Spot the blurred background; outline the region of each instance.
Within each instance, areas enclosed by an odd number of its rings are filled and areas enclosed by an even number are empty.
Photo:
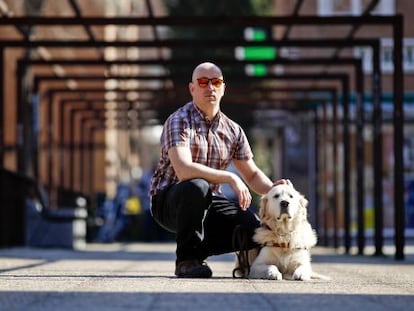
[[[257,164],[271,179],[290,178],[298,190],[308,198],[310,219],[320,236],[320,244],[346,248],[347,253],[353,246],[362,254],[367,244],[376,244],[376,254],[381,254],[384,243],[395,244],[397,257],[402,257],[403,244],[414,236],[414,129],[413,125],[414,81],[414,25],[406,13],[414,11],[414,2],[407,0],[289,0],[198,1],[162,0],[61,0],[0,0],[0,57],[1,61],[0,100],[0,152],[1,180],[0,213],[0,246],[16,245],[82,247],[88,242],[138,241],[166,241],[174,238],[154,223],[149,212],[148,185],[159,155],[159,139],[163,123],[169,114],[190,100],[188,86],[194,66],[205,61],[213,61],[222,68],[227,86],[221,109],[245,129],[253,148]],[[231,197],[231,189],[224,187],[226,194]]]

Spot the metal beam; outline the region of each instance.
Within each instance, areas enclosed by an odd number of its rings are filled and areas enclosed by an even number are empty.
[[[229,26],[240,26],[244,27],[253,26],[286,25],[315,25],[322,26],[343,25],[345,26],[354,24],[359,25],[381,25],[394,23],[396,17],[401,15],[385,16],[376,16],[372,15],[364,16],[318,16],[302,15],[300,16],[274,16],[270,17],[256,16],[227,16],[224,18],[221,16],[213,16],[209,17],[205,16],[175,17],[133,17],[129,16],[117,17],[84,17],[80,18],[53,16],[41,17],[11,17],[6,20],[0,18],[0,25],[29,26],[51,26],[55,25],[68,26],[77,26],[82,25],[95,26],[118,25],[155,26],[190,26],[194,27]]]
[[[28,41],[0,39],[0,44],[9,47],[23,47],[27,48],[43,46],[44,47],[65,48],[69,47],[73,49],[83,48],[104,47],[129,47],[133,46],[139,48],[159,47],[174,48],[180,47],[187,48],[204,48],[207,46],[214,46],[217,48],[231,48],[239,46],[265,46],[290,47],[306,47],[311,48],[324,47],[342,47],[365,46],[370,46],[373,39],[355,39],[345,40],[336,38],[314,39],[289,39],[285,40],[269,39],[257,42],[234,39],[195,39],[165,39],[161,41],[144,40],[128,41],[113,41],[97,40],[94,42],[83,40],[47,40],[41,39]]]

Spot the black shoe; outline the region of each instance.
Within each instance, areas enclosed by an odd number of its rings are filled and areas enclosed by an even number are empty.
[[[201,262],[197,260],[183,260],[185,261],[176,262],[176,264],[175,275],[180,278],[210,278],[212,275],[212,271],[209,267],[205,262]]]

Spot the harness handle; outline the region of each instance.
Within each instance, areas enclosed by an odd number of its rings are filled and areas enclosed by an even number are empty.
[[[237,258],[238,258],[239,266],[233,269],[232,274],[233,278],[245,278],[249,275],[250,271],[250,265],[248,257],[248,242],[247,231],[243,230],[243,226],[237,225],[234,229],[232,239],[233,249],[235,250],[239,249],[239,252],[236,252]],[[239,277],[235,274],[240,271],[241,276]]]

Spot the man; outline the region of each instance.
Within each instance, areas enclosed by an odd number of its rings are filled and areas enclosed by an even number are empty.
[[[260,225],[255,215],[247,210],[251,203],[251,196],[248,186],[258,194],[264,194],[273,186],[273,182],[256,166],[250,146],[242,128],[220,111],[220,102],[226,89],[221,69],[213,63],[204,62],[194,69],[189,87],[193,100],[180,108],[166,120],[161,137],[161,157],[151,182],[150,194],[152,198],[151,212],[156,221],[166,229],[176,233],[176,263],[175,276],[180,277],[208,278],[212,276],[212,272],[205,262],[207,256],[235,251],[241,246],[233,244],[233,234],[236,227],[242,228],[249,238],[248,247],[252,248],[256,246],[251,239],[255,229]],[[219,185],[228,183],[237,196],[239,202],[232,202],[223,196]],[[225,170],[232,161],[243,180],[236,174]],[[284,179],[276,183],[285,183]]]

